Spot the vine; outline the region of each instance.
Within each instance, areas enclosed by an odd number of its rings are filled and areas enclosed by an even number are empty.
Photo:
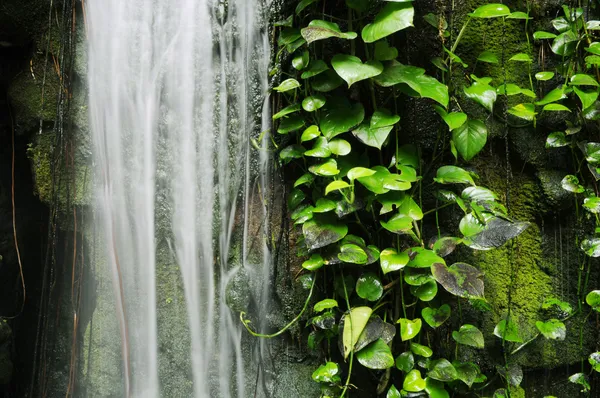
[[[489,379],[474,361],[460,362],[461,347],[484,349],[484,334],[476,325],[462,324],[462,308],[467,305],[478,311],[487,309],[482,271],[460,260],[460,245],[473,250],[492,250],[519,236],[530,224],[512,219],[497,193],[476,183],[478,177],[468,165],[482,151],[488,140],[487,118],[494,118],[498,96],[522,96],[531,100],[508,108],[504,105],[504,121],[509,124],[508,115],[535,125],[538,107],[545,113],[571,110],[558,102],[573,92],[582,100],[581,118],[600,118],[597,79],[577,72],[584,66],[570,57],[600,24],[597,20],[585,23],[581,11],[567,8],[557,36],[546,32],[534,32],[534,40],[553,39],[552,51],[568,59],[564,85],[536,101],[531,66],[531,47],[528,30],[529,12],[512,12],[503,4],[485,4],[468,15],[455,40],[443,15],[426,14],[425,20],[438,30],[443,54],[431,60],[439,70],[440,80],[425,73],[425,69],[400,62],[399,40],[404,30],[413,26],[414,12],[412,1],[390,1],[375,5],[366,0],[345,0],[345,10],[335,9],[329,14],[319,0],[298,1],[294,14],[276,24],[279,29],[277,58],[283,65],[292,64],[284,73],[287,78],[274,88],[284,105],[272,116],[279,136],[279,158],[287,173],[296,177],[287,203],[291,218],[299,230],[298,251],[304,271],[298,279],[310,292],[301,313],[280,331],[268,335],[253,331],[243,312],[239,317],[250,333],[259,337],[274,337],[286,331],[306,313],[314,295],[319,296],[307,321],[309,348],[323,352],[324,362],[311,376],[320,385],[322,397],[348,397],[356,387],[355,373],[368,368],[373,390],[368,396],[386,394],[387,398],[423,395],[440,398],[469,391],[478,394],[491,388],[495,397],[510,397],[524,376],[512,357],[538,338],[561,340],[566,336],[565,322],[576,314],[569,304],[553,297],[546,300],[544,308],[560,308],[562,317],[536,321],[538,333],[525,339],[509,315],[500,321],[492,332],[502,341],[506,360]],[[475,66],[466,87],[454,87],[454,71],[465,72],[467,66],[458,55],[461,42],[473,19],[523,20],[528,52],[514,54],[507,61],[527,64],[530,88],[522,88],[505,80],[495,88],[492,77],[477,77]],[[398,114],[399,103],[411,97],[431,104],[445,124],[438,133],[435,148],[429,153],[407,139],[407,126]],[[593,213],[597,224],[600,205],[597,188],[586,190],[575,175],[565,177],[564,188],[585,196],[583,207]],[[454,321],[462,325],[451,333],[453,349],[433,351],[431,341],[436,330],[447,323],[457,309]],[[582,262],[578,295],[594,310],[600,311],[600,291],[587,292],[591,263]],[[577,165],[586,160],[594,177],[600,175],[600,143],[580,143],[585,158],[574,157]],[[461,216],[453,237],[441,234],[439,212],[450,207]],[[571,133],[555,133],[548,138],[549,147],[572,145],[565,137],[582,129],[571,124]],[[595,67],[600,63],[600,43],[588,42],[586,63]],[[600,238],[588,238],[580,243],[588,256],[600,257]],[[484,121],[466,113],[464,101],[471,101],[489,115]],[[486,49],[476,60],[483,63],[499,63],[498,55]],[[592,370],[600,371],[600,352],[588,357]],[[584,372],[570,377],[589,391]],[[553,72],[536,73],[538,82],[553,79]],[[593,94],[579,89],[584,85],[596,87]]]

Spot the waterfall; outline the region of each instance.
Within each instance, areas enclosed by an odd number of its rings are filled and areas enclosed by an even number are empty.
[[[263,200],[259,213],[251,206],[269,185],[271,161],[266,147],[256,151],[249,143],[269,128],[268,85],[269,43],[266,26],[267,0],[91,0],[85,3],[88,27],[89,105],[95,175],[94,229],[98,232],[97,257],[98,274],[105,273],[112,308],[106,324],[116,324],[114,339],[119,361],[119,380],[104,376],[104,381],[131,397],[182,396],[163,387],[165,367],[177,372],[196,397],[245,397],[244,364],[238,316],[225,305],[226,285],[240,268],[248,268],[250,273],[261,273],[264,282],[269,280],[271,264],[267,248],[262,243],[260,264],[249,264],[250,241],[264,234],[268,227],[263,222],[259,230],[249,230],[251,217],[268,217]],[[161,342],[160,331],[175,327],[161,321],[157,303],[162,286],[158,270],[164,268],[160,247],[165,247],[179,275],[170,280],[179,280],[185,300],[172,302],[169,307],[185,325],[186,334],[181,341]],[[160,345],[168,351],[188,346],[187,356],[161,361]],[[104,349],[97,331],[90,331],[88,349]],[[265,283],[254,293],[260,303],[267,301]],[[109,371],[88,361],[88,373]],[[268,133],[261,136],[266,146]]]

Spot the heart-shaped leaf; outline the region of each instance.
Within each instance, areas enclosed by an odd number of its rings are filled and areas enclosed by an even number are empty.
[[[318,313],[324,311],[324,310],[338,307],[338,304],[336,300],[332,299],[325,299],[320,301],[314,305],[314,312]]]
[[[517,237],[525,231],[531,224],[527,222],[512,222],[500,217],[493,217],[493,218],[486,220],[486,224],[483,230],[469,237],[469,238],[465,243],[470,247],[477,250],[487,250],[501,246],[510,240]]]
[[[314,77],[311,81],[311,85],[314,90],[320,92],[330,92],[343,85],[344,81],[339,77],[335,71],[331,70],[327,70]]]
[[[356,289],[358,296],[369,301],[376,301],[382,296],[383,292],[383,288],[382,284],[380,280],[375,274],[371,273],[365,273],[357,280]]]
[[[383,339],[379,339],[377,340],[361,350],[357,352],[356,356],[359,362],[364,366],[370,369],[387,369],[394,366],[394,359],[390,349]]]
[[[536,322],[536,327],[545,338],[553,340],[564,340],[566,336],[566,328],[563,322],[557,319],[551,319],[545,322],[539,321]]]
[[[473,100],[481,105],[486,109],[491,112],[493,111],[493,106],[497,98],[497,94],[495,89],[491,85],[476,81],[469,87],[465,87],[464,91],[467,97]]]
[[[592,353],[588,358],[588,360],[593,370],[597,371],[595,372],[600,372],[600,352],[594,352],[596,353]]]
[[[419,344],[411,342],[410,345],[410,349],[413,353],[413,354],[421,356],[427,358],[431,357],[433,355],[433,351],[429,347]]]
[[[466,324],[462,325],[458,331],[453,331],[452,336],[455,341],[459,344],[465,345],[477,348],[484,348],[484,337],[481,331],[473,325]]]
[[[340,252],[337,257],[344,262],[358,264],[366,264],[368,257],[366,253],[360,246],[353,244],[345,244],[340,247]]]
[[[319,136],[314,143],[311,149],[304,152],[304,155],[307,156],[321,158],[326,158],[331,155],[331,151],[329,148],[327,139],[325,137]],[[337,165],[335,169],[337,171]],[[336,173],[332,175],[339,174]],[[323,173],[323,171],[320,172]]]
[[[326,101],[325,97],[323,95],[319,94],[315,94],[315,95],[307,97],[302,101],[302,107],[305,111],[309,112],[313,112],[321,108],[325,105]]]
[[[377,128],[370,127],[369,123],[363,123],[353,131],[352,130],[353,135],[361,142],[366,145],[380,149],[387,139],[389,135],[393,128],[393,126],[388,126]]]
[[[388,110],[383,108],[381,108],[376,111],[373,114],[370,121],[370,128],[374,129],[379,128],[391,126],[395,125],[396,123],[400,121],[400,116],[393,114]]]
[[[364,109],[361,103],[350,104],[346,98],[337,98],[330,99],[323,109],[320,124],[320,128],[324,136],[329,140],[340,134],[348,131],[362,122],[364,118]]]
[[[484,284],[482,279],[483,275],[478,269],[470,265],[463,263],[456,263],[449,267],[439,263],[434,263],[431,267],[433,277],[450,293],[463,298],[484,298]]]
[[[430,98],[441,104],[442,106],[447,107],[449,99],[448,91],[448,87],[440,82],[436,79],[430,76],[425,75],[424,69],[408,65],[408,66],[394,61],[384,68],[383,72],[373,79],[379,86],[388,87],[400,84],[405,84],[422,97]]]
[[[522,343],[523,341],[520,335],[518,326],[510,319],[509,320],[503,319],[496,326],[494,330],[494,335],[504,340],[513,342]]]
[[[306,246],[311,250],[323,247],[336,242],[344,238],[348,231],[348,226],[345,224],[338,221],[334,218],[328,215],[315,215],[312,220],[308,221],[303,226],[303,233]]]
[[[563,147],[569,145],[569,141],[567,141],[565,134],[562,132],[555,132],[550,134],[549,134],[546,141],[546,148],[554,148]]]
[[[474,382],[481,373],[480,368],[475,364],[471,362],[464,363],[456,362],[452,362],[453,365],[457,372],[458,379],[462,381],[470,388]]]
[[[479,61],[495,64],[499,63],[499,61],[498,57],[495,53],[486,50],[479,55],[477,59]]]
[[[349,87],[355,83],[381,74],[383,70],[383,66],[379,61],[373,60],[364,63],[356,56],[342,54],[338,54],[333,57],[331,62],[334,69],[339,76],[346,81]]]
[[[415,337],[420,331],[422,326],[422,322],[420,318],[415,319],[411,320],[405,318],[401,318],[396,322],[400,324],[401,336],[402,341],[406,341],[411,339]]]
[[[425,390],[427,393],[429,398],[450,398],[449,394],[444,388],[444,383],[434,379],[430,377],[425,378],[426,385]]]
[[[282,92],[286,92],[297,88],[300,87],[300,83],[296,80],[292,78],[289,78],[281,83],[280,85],[274,88],[275,91]]]
[[[594,310],[598,312],[600,312],[600,290],[596,290],[589,292],[586,296],[586,303]]]
[[[387,221],[380,221],[381,225],[387,230],[394,233],[399,234],[403,234],[407,233],[412,230],[413,224],[413,219],[409,217],[405,216],[401,214],[396,214],[386,222]]]
[[[374,42],[413,25],[414,9],[411,2],[388,2],[376,16],[372,23],[366,25],[362,31],[362,38],[364,42],[369,43]]]
[[[436,328],[440,326],[450,317],[451,313],[451,308],[448,304],[444,304],[438,308],[433,308],[427,307],[422,310],[421,314],[423,319],[427,324],[433,328]]]
[[[301,34],[308,44],[312,43],[312,42],[333,37],[352,40],[356,38],[357,34],[354,32],[350,32],[342,33],[338,24],[321,20],[312,20],[307,27],[301,30]]]
[[[408,263],[409,259],[408,254],[405,252],[398,253],[395,248],[389,248],[382,251],[380,257],[380,261],[382,270],[384,274],[395,271],[401,270]]]
[[[412,353],[410,352],[404,352],[397,357],[395,363],[397,368],[402,371],[406,373],[413,369],[414,365],[414,357]]]
[[[356,307],[351,309],[349,314],[344,317],[344,326],[342,334],[343,338],[343,343],[344,359],[346,359],[353,350],[370,317],[372,313],[372,309],[368,307]]]
[[[487,127],[481,120],[469,120],[458,128],[453,131],[453,140],[457,150],[466,161],[469,161],[483,149],[487,141]]]
[[[339,367],[337,363],[331,362],[327,362],[326,364],[322,365],[314,371],[312,375],[312,379],[316,382],[321,383],[337,383],[341,381],[340,375],[340,371]]]
[[[316,253],[311,255],[311,257],[307,260],[303,262],[302,267],[310,271],[314,271],[320,268],[324,265],[324,261],[321,255]]]
[[[407,267],[418,268],[429,268],[435,263],[440,263],[445,265],[444,259],[440,257],[432,250],[426,249],[419,247],[416,247],[409,249],[409,253],[410,260],[407,265]]]
[[[329,69],[328,65],[322,60],[315,60],[311,61],[307,69],[302,73],[301,78],[303,79],[307,79],[317,75],[324,72]]]
[[[404,380],[403,385],[403,389],[409,392],[418,392],[424,390],[426,385],[425,380],[422,379],[421,374],[419,370],[413,369],[407,374]]]
[[[515,116],[528,121],[533,121],[536,115],[535,108],[534,104],[527,103],[525,104],[519,104],[512,107],[507,110],[508,113]]]
[[[469,173],[463,169],[455,166],[443,166],[438,168],[436,176],[435,181],[439,183],[446,184],[463,183],[468,184],[475,185],[473,179]]]
[[[450,382],[458,379],[458,375],[456,370],[452,364],[446,359],[437,359],[439,360],[432,361],[429,366],[429,371],[427,374],[428,378],[444,382]]]
[[[429,281],[420,286],[411,286],[410,290],[412,294],[420,300],[424,302],[428,302],[434,299],[438,291],[438,286],[436,280],[429,280]]]

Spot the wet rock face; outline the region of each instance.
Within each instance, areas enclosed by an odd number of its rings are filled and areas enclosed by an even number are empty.
[[[5,321],[0,321],[0,386],[5,385],[9,383],[11,379],[13,370],[13,364],[11,358],[10,352],[11,334],[11,329]]]

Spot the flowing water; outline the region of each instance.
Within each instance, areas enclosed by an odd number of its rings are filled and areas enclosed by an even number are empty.
[[[120,379],[106,381],[118,385],[124,395],[136,397],[177,396],[162,389],[166,367],[181,369],[195,397],[243,397],[245,373],[239,319],[225,304],[226,285],[234,273],[244,266],[269,281],[270,258],[264,244],[259,264],[248,265],[251,238],[260,238],[268,226],[250,232],[250,217],[267,218],[264,204],[258,211],[249,204],[258,202],[253,195],[269,186],[269,156],[266,150],[255,150],[249,143],[268,128],[267,76],[270,56],[265,17],[269,0],[126,0],[91,0],[85,3],[88,31],[90,120],[93,138],[96,198],[95,228],[99,235],[96,251],[103,260],[98,267],[109,275],[113,303],[110,318],[118,327]],[[189,341],[186,356],[170,362],[162,361],[159,347],[170,344],[160,341],[160,330],[169,330],[174,325],[162,324],[157,304],[161,284],[158,271],[163,266],[158,256],[159,246],[165,242],[180,274],[185,300],[172,303],[171,310],[187,322],[185,341]],[[266,302],[267,290],[253,291],[259,302]],[[263,134],[261,144],[270,140]]]

